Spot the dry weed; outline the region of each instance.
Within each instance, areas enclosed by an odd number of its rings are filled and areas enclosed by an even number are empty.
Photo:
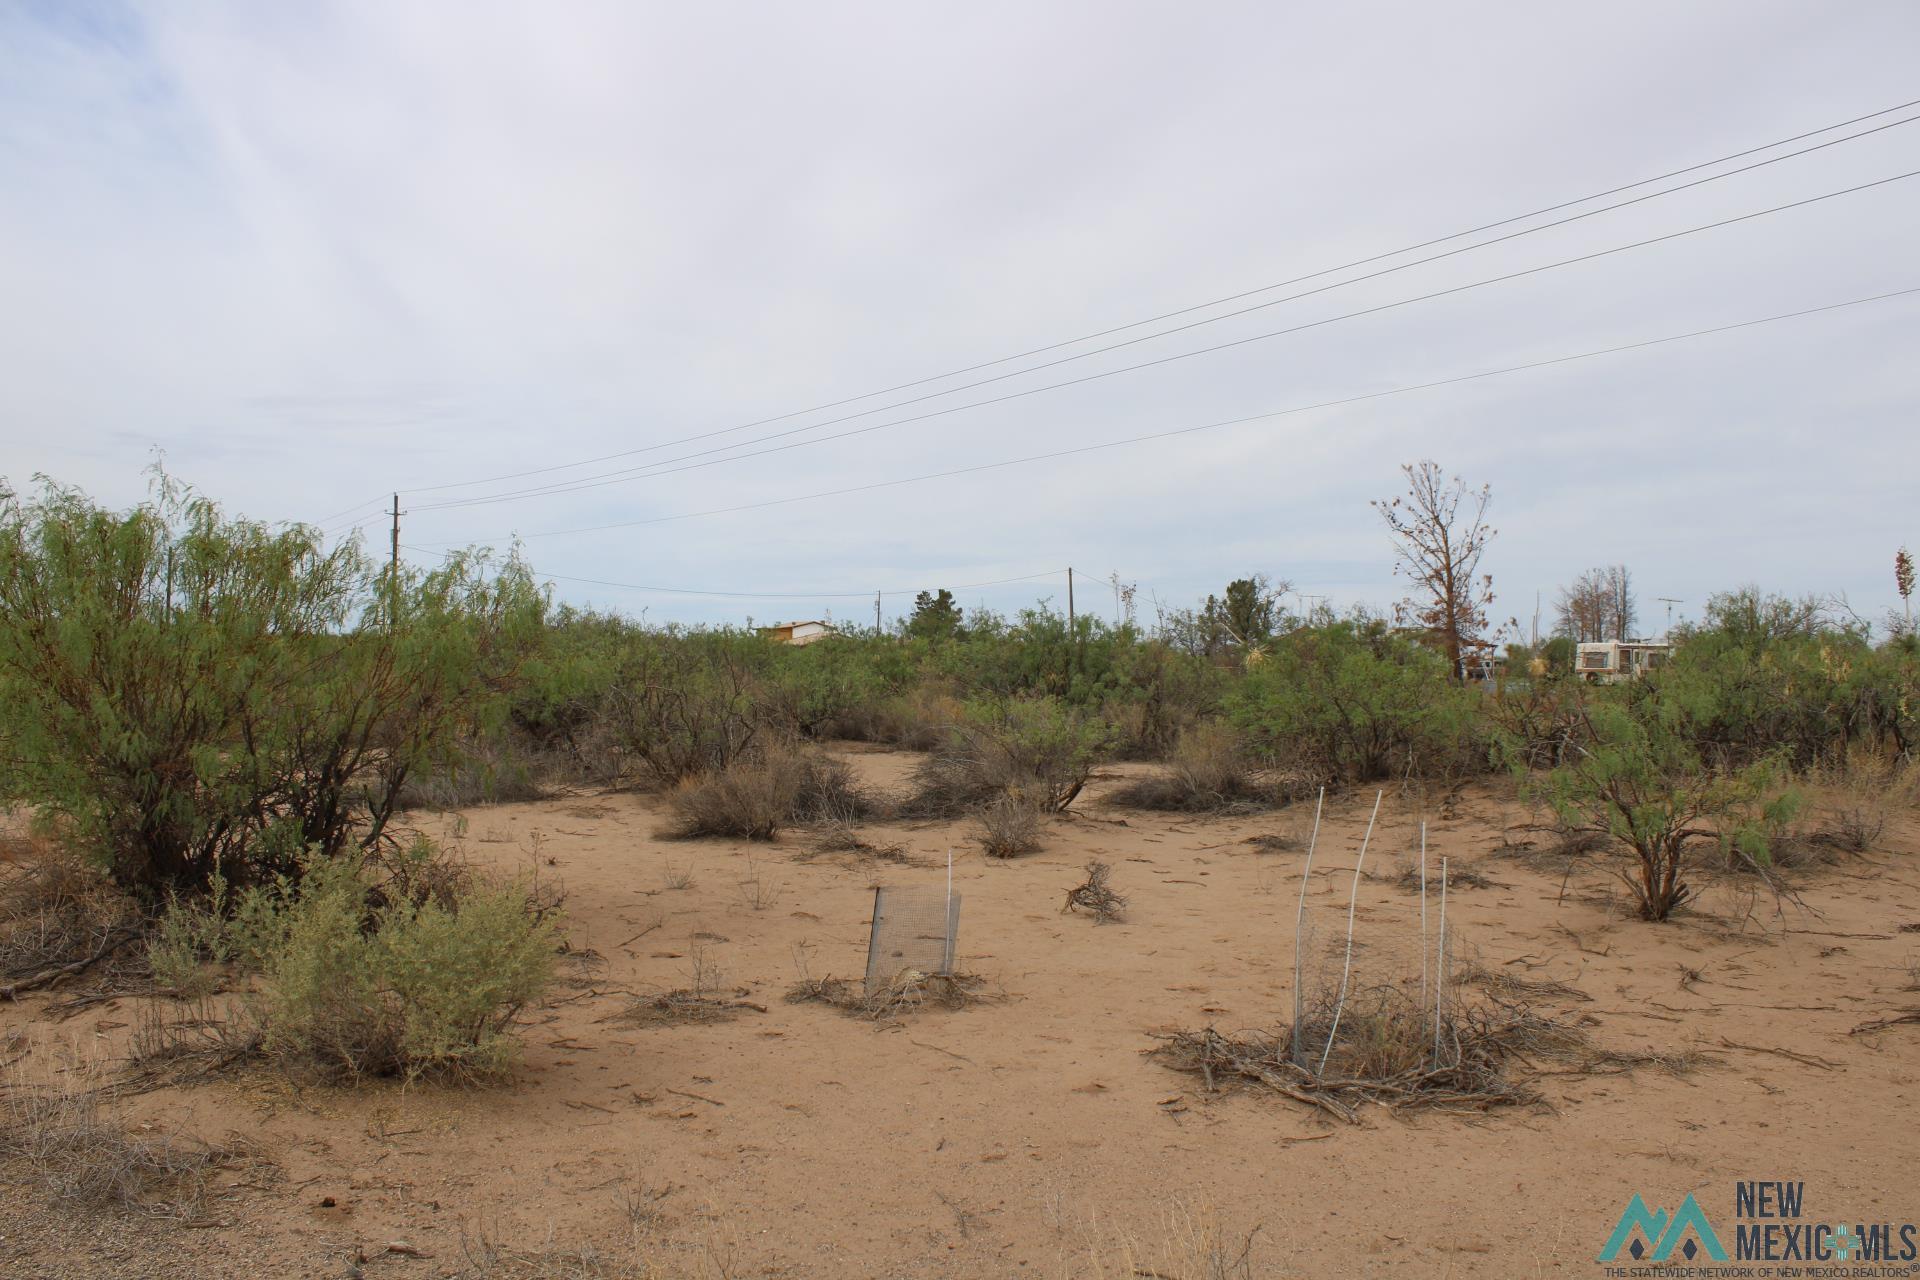
[[[126,1210],[192,1221],[205,1215],[209,1178],[215,1170],[267,1163],[258,1148],[236,1134],[220,1145],[166,1133],[135,1133],[104,1104],[98,1068],[81,1071],[67,1081],[41,1088],[16,1078],[0,1103],[0,1153],[21,1160],[41,1189],[60,1201],[82,1210]]]
[[[1097,924],[1103,924],[1119,920],[1127,905],[1127,899],[1110,887],[1111,865],[1098,860],[1090,860],[1085,867],[1086,880],[1080,885],[1069,890],[1062,910],[1067,913],[1083,907],[1092,913]]]
[[[900,1017],[928,1008],[962,1009],[991,999],[984,977],[965,973],[931,974],[907,969],[881,988],[870,992],[861,980],[833,978],[813,979],[804,976],[789,989],[786,998],[789,1003],[822,1003],[853,1015],[877,1020]]]
[[[988,857],[1009,858],[1036,851],[1042,846],[1041,834],[1047,810],[1043,803],[1020,792],[1009,792],[989,801],[978,813],[979,830],[974,837]]]

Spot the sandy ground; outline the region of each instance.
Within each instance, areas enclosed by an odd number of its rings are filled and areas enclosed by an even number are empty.
[[[1260,853],[1251,836],[1307,833],[1310,809],[1214,820],[1123,812],[1100,804],[1118,769],[1052,828],[1044,852],[1005,864],[981,859],[961,823],[871,827],[868,839],[901,841],[925,866],[803,859],[804,832],[767,844],[658,841],[659,802],[640,795],[581,796],[419,819],[479,860],[562,878],[568,894],[569,982],[526,1020],[524,1065],[512,1085],[486,1090],[297,1087],[264,1071],[131,1101],[129,1120],[214,1137],[237,1130],[260,1142],[277,1168],[222,1177],[213,1227],[118,1216],[83,1221],[48,1203],[15,1165],[0,1202],[0,1276],[441,1276],[469,1270],[488,1248],[640,1254],[679,1275],[808,1277],[968,1277],[1160,1274],[1157,1250],[1198,1218],[1252,1243],[1253,1276],[1600,1276],[1595,1257],[1630,1195],[1672,1207],[1691,1191],[1715,1222],[1731,1223],[1736,1178],[1804,1181],[1811,1215],[1862,1222],[1919,1220],[1920,1025],[1850,1035],[1857,1026],[1918,1005],[1920,831],[1903,815],[1874,852],[1803,881],[1804,912],[1720,884],[1689,921],[1657,926],[1630,920],[1604,874],[1535,869],[1494,851],[1529,815],[1504,786],[1477,786],[1454,798],[1389,793],[1360,888],[1355,937],[1384,946],[1417,927],[1417,900],[1392,882],[1409,863],[1424,805],[1432,854],[1496,882],[1450,895],[1453,935],[1486,966],[1574,985],[1599,1043],[1621,1049],[1710,1050],[1719,1061],[1694,1073],[1558,1074],[1538,1081],[1549,1105],[1472,1117],[1371,1111],[1359,1126],[1333,1125],[1288,1099],[1244,1092],[1215,1097],[1146,1056],[1157,1030],[1272,1026],[1290,1008],[1293,924],[1302,853]],[[783,999],[803,950],[814,976],[859,974],[874,884],[939,883],[953,848],[964,967],[990,977],[1004,1001],[879,1025]],[[24,1074],[120,1052],[139,1001],[98,1006],[59,1022],[38,996],[0,1007],[0,1045],[14,1032]],[[717,1023],[636,1027],[615,1020],[633,994],[686,986],[696,950],[765,1011]],[[1329,801],[1310,900],[1342,916],[1372,793]],[[1132,905],[1124,923],[1103,926],[1059,908],[1087,858],[1107,859]],[[1089,1242],[1143,1241],[1138,1264],[1095,1271]],[[870,780],[897,786],[913,758],[868,752],[854,757]],[[776,900],[754,910],[742,885],[757,875]],[[431,1257],[381,1253],[399,1240]]]

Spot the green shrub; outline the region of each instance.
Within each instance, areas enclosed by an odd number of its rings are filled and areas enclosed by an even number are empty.
[[[749,750],[766,723],[757,666],[766,663],[768,647],[759,637],[731,631],[684,633],[672,630],[655,636],[637,632],[621,655],[619,670],[606,696],[607,729],[626,757],[652,782],[669,785],[726,767]]]
[[[1692,844],[1716,841],[1725,856],[1765,873],[1771,861],[1770,838],[1782,830],[1799,806],[1798,793],[1785,786],[1777,761],[1761,760],[1736,771],[1708,767],[1680,729],[1682,717],[1676,708],[1645,698],[1632,708],[1611,701],[1594,704],[1583,716],[1581,746],[1567,763],[1536,784],[1567,828],[1609,836],[1632,853],[1634,862],[1621,876],[1633,892],[1643,918],[1663,921],[1695,895],[1685,876]]]
[[[1021,698],[969,704],[963,720],[950,728],[944,740],[914,772],[915,791],[905,807],[914,816],[953,816],[976,809],[1004,794],[1019,790],[1048,812],[1063,810],[1077,797],[1097,763],[1108,756],[1112,741],[1112,729],[1097,717],[1054,698]]]
[[[1269,657],[1253,666],[1225,700],[1229,716],[1269,759],[1318,774],[1330,781],[1364,782],[1411,773],[1426,775],[1457,773],[1485,767],[1487,760],[1477,693],[1449,681],[1445,660],[1433,650],[1377,621],[1346,622],[1299,630],[1275,641]]]
[[[433,572],[386,573],[353,542],[327,549],[317,530],[226,519],[215,505],[159,478],[155,499],[126,513],[110,512],[51,482],[30,502],[0,490],[0,796],[65,820],[72,839],[109,869],[120,886],[149,897],[205,891],[217,866],[237,885],[297,872],[306,848],[334,854],[379,837],[409,776],[454,758],[457,740],[494,715],[501,690],[536,634],[544,602],[523,565],[511,561],[496,574],[474,556],[458,555]]]
[[[552,979],[559,936],[550,906],[524,886],[477,884],[470,870],[422,838],[377,860],[311,857],[303,875],[245,889],[229,898],[221,881],[207,898],[172,902],[152,936],[149,953],[156,978],[179,994],[203,994],[213,987],[208,965],[226,965],[262,980],[251,1000],[266,1052],[288,1063],[346,1077],[436,1075],[467,1080],[497,1074],[512,1064],[516,1046],[509,1027],[519,1010],[542,994]]]
[[[277,929],[263,964],[264,990],[258,1010],[268,1052],[334,1074],[416,1077],[425,1074],[477,1079],[509,1068],[518,1047],[508,1028],[519,1010],[542,995],[552,980],[559,937],[555,923],[532,909],[525,889],[510,886],[475,889],[451,907],[430,899],[421,904],[395,899],[369,913],[366,877],[355,859],[314,864],[294,896],[281,896],[271,910]]]

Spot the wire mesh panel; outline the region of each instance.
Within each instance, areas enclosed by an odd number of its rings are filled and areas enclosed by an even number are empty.
[[[898,887],[876,887],[865,982],[869,995],[885,988],[904,971],[946,975],[953,971],[961,897],[938,888]]]

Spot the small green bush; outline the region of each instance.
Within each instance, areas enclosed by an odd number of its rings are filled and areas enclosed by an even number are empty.
[[[424,863],[444,863],[430,845],[420,842],[399,857],[400,872],[352,858],[311,859],[302,877],[245,889],[229,905],[222,898],[173,904],[159,926],[151,953],[157,977],[181,992],[205,991],[205,962],[229,963],[262,979],[253,1000],[266,1052],[290,1063],[345,1077],[431,1075],[470,1080],[498,1074],[512,1065],[517,1046],[509,1026],[519,1010],[542,995],[552,979],[560,936],[552,914],[518,885],[477,886],[462,878],[457,898],[448,888],[462,872],[423,872]]]
[[[1622,875],[1646,920],[1663,921],[1695,895],[1685,878],[1692,844],[1716,841],[1726,858],[1765,874],[1771,863],[1771,839],[1784,829],[1799,807],[1799,793],[1786,785],[1777,760],[1762,760],[1738,770],[1709,768],[1678,727],[1678,710],[1645,698],[1633,707],[1601,701],[1584,713],[1580,748],[1569,762],[1532,785],[1536,794],[1543,792],[1566,828],[1608,836],[1633,853],[1633,861]]]
[[[905,809],[914,816],[953,816],[972,811],[1008,792],[1022,791],[1048,812],[1065,810],[1080,793],[1096,764],[1110,754],[1113,737],[1111,727],[1090,713],[1069,706],[1057,698],[1017,698],[1012,700],[970,704],[962,721],[952,727],[939,747],[915,770],[915,790]]]

